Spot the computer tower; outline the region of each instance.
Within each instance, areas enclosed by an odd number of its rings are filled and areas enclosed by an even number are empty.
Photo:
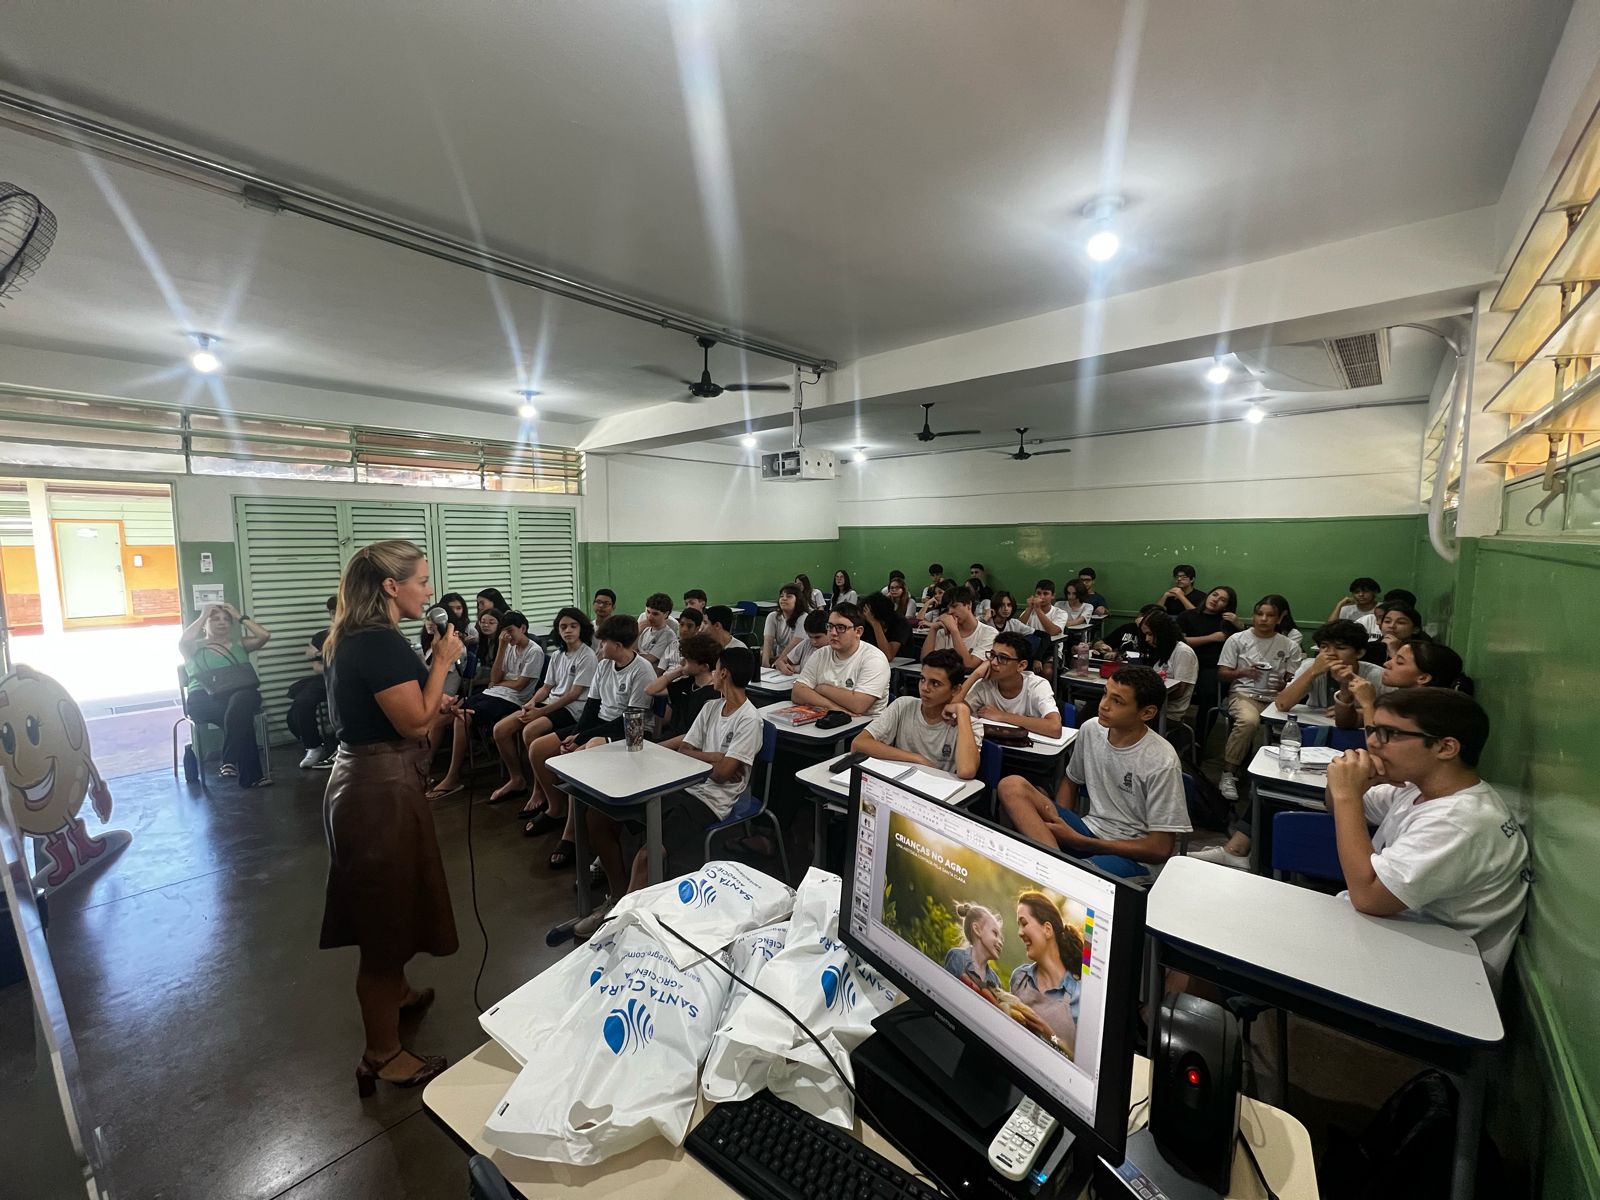
[[[1165,996],[1160,1014],[1158,1040],[1152,1058],[1149,1131],[1167,1162],[1221,1194],[1228,1192],[1239,1123],[1243,1041],[1238,1020],[1222,1006],[1194,996],[1176,993]]]

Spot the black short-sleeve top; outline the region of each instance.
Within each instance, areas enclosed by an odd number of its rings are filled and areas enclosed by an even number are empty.
[[[327,664],[329,715],[340,741],[354,745],[402,740],[376,700],[377,693],[411,680],[424,686],[428,673],[408,640],[395,629],[369,629],[348,635],[337,641],[333,660]]]

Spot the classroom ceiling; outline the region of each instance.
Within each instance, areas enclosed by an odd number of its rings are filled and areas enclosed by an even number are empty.
[[[0,16],[0,70],[6,82],[494,248],[840,360],[1496,201],[1566,16],[1570,0],[1465,5],[1449,0],[1350,0],[1333,6],[1246,0],[1178,8],[1072,0],[914,6],[871,0],[748,5],[729,0],[452,0],[292,0],[222,6],[201,0],[124,0],[112,6],[13,0]],[[222,334],[237,373],[497,406],[532,379],[554,419],[583,420],[669,399],[673,386],[637,367],[694,365],[689,339],[555,300],[290,216],[274,216],[26,135],[0,129],[0,176],[36,190],[63,218],[57,250],[36,279],[0,313],[0,339],[86,349],[163,364],[181,356],[183,326]],[[1126,196],[1123,254],[1097,279],[1081,253],[1083,204],[1106,189]],[[772,377],[781,368],[728,355],[716,377]]]

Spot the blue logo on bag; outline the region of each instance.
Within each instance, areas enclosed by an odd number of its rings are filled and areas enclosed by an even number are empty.
[[[829,966],[821,973],[820,982],[826,1006],[831,1012],[837,1006],[840,1012],[847,1012],[854,1008],[857,1002],[857,992],[854,983],[849,974],[848,967]]]
[[[603,1024],[603,1038],[615,1056],[625,1051],[636,1052],[650,1042],[653,1037],[654,1025],[648,1007],[637,999],[629,999],[624,1007],[613,1008]]]
[[[685,879],[678,884],[678,894],[681,903],[694,907],[701,907],[713,904],[716,900],[717,890],[710,882],[700,879]]]
[[[594,985],[604,974],[604,969],[601,967],[596,967],[592,972],[589,981],[590,986]]]

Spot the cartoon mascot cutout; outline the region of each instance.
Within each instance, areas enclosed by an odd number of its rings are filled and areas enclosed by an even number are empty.
[[[5,775],[14,814],[22,832],[36,839],[36,860],[43,865],[32,881],[49,894],[74,880],[94,873],[133,840],[127,830],[105,830],[100,837],[91,836],[78,812],[88,794],[102,825],[109,821],[112,809],[111,792],[92,761],[88,730],[79,706],[56,680],[22,664],[0,681],[0,771]]]

